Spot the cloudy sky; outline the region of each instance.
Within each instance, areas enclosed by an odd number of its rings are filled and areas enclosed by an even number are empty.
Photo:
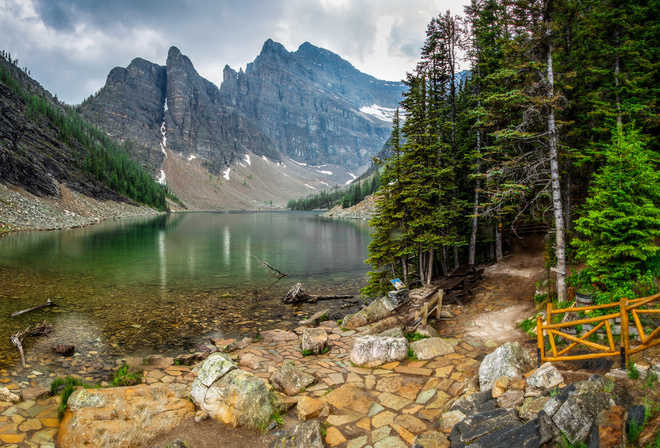
[[[61,99],[75,105],[102,87],[109,71],[116,66],[127,66],[133,58],[139,57],[164,65],[169,47],[174,45],[190,58],[200,74],[219,86],[223,67],[227,64],[237,70],[253,60],[259,53],[264,42],[269,38],[281,43],[291,52],[306,41],[337,53],[362,71],[381,79],[398,80],[414,69],[425,34],[426,25],[432,17],[449,9],[454,14],[462,14],[466,0],[0,0],[0,49],[10,52],[13,59],[18,58],[20,67],[27,67],[35,79]]]

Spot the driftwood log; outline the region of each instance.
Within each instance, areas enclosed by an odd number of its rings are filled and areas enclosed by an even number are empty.
[[[302,290],[302,283],[298,283],[292,287],[286,295],[284,299],[284,303],[306,302],[311,303],[315,303],[319,300],[348,299],[354,296],[352,295],[332,295],[328,296],[318,295],[311,295],[307,293]]]
[[[24,351],[22,345],[22,341],[25,336],[35,336],[48,334],[52,330],[52,326],[48,324],[46,320],[41,324],[36,324],[34,328],[27,327],[24,331],[16,333],[17,334],[11,336],[10,338],[12,342],[18,349],[21,355],[22,364],[25,369],[26,365]]]
[[[13,317],[29,312],[39,309],[51,306],[58,306],[48,298],[46,302],[45,302],[45,303],[31,308],[18,311],[15,312],[10,315],[10,317]]]
[[[273,267],[266,262],[262,260],[255,256],[255,257],[260,263],[260,267],[264,267],[266,268],[269,275],[277,277],[284,277],[288,275],[287,273],[284,273]]]

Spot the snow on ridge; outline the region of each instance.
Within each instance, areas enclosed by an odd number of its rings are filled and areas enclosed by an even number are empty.
[[[249,165],[251,165],[251,161],[250,156],[249,154],[245,154],[245,162]]]
[[[262,159],[268,163],[270,163],[268,159],[267,160],[266,156],[262,155]]]
[[[158,183],[162,185],[165,185],[166,181],[165,182],[166,177],[165,173],[161,168],[160,173],[160,175],[158,179],[157,180]]]
[[[353,177],[352,178],[352,179],[346,182],[345,185],[349,185],[350,184],[356,179],[357,179],[357,175],[356,177],[353,173],[348,172],[346,173]]]
[[[376,104],[369,106],[365,106],[360,108],[360,112],[370,115],[380,120],[385,121],[392,122],[393,120],[396,109],[382,107]]]
[[[327,175],[333,175],[333,172],[329,171],[319,170],[315,170],[319,173]]]
[[[291,161],[300,166],[307,166],[307,164],[302,162],[298,162],[292,159],[291,160]]]
[[[330,187],[330,184],[327,183],[323,181],[320,181],[319,183],[327,186]]]
[[[193,154],[191,154],[187,159],[188,161],[192,161],[192,160],[197,158],[197,156]]]
[[[315,187],[311,186],[308,184],[304,184],[305,186],[311,189],[316,190],[316,189]]]
[[[229,174],[231,169],[229,166],[227,169],[223,171],[223,177],[227,180],[229,181],[230,179]]]

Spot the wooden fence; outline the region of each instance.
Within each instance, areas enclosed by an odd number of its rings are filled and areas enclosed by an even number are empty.
[[[622,370],[628,366],[629,356],[656,345],[660,344],[660,325],[647,334],[640,318],[640,314],[660,314],[660,293],[646,298],[631,300],[624,298],[618,303],[558,309],[554,309],[551,302],[547,306],[545,323],[541,316],[537,316],[537,353],[539,366],[542,362],[580,360],[616,356],[620,357]],[[554,317],[568,313],[581,313],[585,316],[596,310],[606,310],[613,309],[607,314],[595,317],[582,317],[577,320],[554,322]],[[639,345],[631,348],[630,327],[630,315],[639,338]],[[620,344],[616,347],[613,328],[618,318],[620,328]],[[577,333],[577,327],[587,325],[593,327],[582,334]],[[561,338],[570,343],[560,351],[557,338]],[[587,349],[590,353],[569,354],[577,347]],[[602,343],[593,341],[592,335],[599,333],[604,336]],[[657,309],[647,308],[655,300],[659,301]],[[576,327],[575,335],[565,332],[572,327]],[[546,353],[546,335],[550,346],[550,353]]]

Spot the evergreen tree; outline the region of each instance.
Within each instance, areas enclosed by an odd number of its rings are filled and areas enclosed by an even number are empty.
[[[630,283],[647,272],[649,260],[658,253],[659,248],[655,242],[660,235],[660,174],[657,157],[647,149],[641,139],[638,131],[632,130],[625,132],[619,126],[613,136],[611,145],[606,149],[606,164],[594,177],[589,197],[584,206],[584,216],[577,220],[576,227],[580,236],[574,241],[579,259],[585,262],[591,276],[590,280],[602,291],[616,294],[618,290],[630,288]]]

